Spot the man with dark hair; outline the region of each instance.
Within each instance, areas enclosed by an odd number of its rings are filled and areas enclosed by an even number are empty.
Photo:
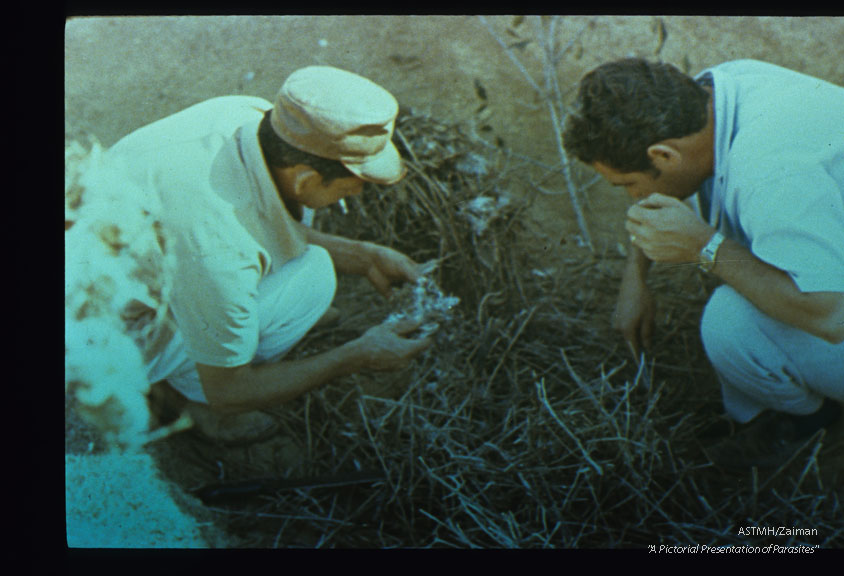
[[[325,353],[292,361],[283,357],[326,314],[334,296],[337,272],[366,276],[380,293],[388,296],[393,284],[418,280],[419,268],[410,258],[386,247],[322,233],[298,221],[300,206],[316,209],[360,193],[365,181],[391,185],[402,178],[406,170],[391,139],[399,106],[394,97],[380,86],[356,74],[326,66],[311,66],[296,71],[286,79],[274,102],[247,96],[222,97],[203,102],[127,135],[107,152],[108,160],[122,167],[125,178],[157,196],[161,205],[160,222],[172,284],[169,305],[173,330],[146,357],[149,382],[165,381],[189,401],[192,414],[205,431],[226,440],[249,438],[272,426],[269,418],[255,411],[282,403],[336,378],[359,371],[401,369],[430,345],[430,340],[405,337],[416,326],[385,324],[368,329],[362,336]],[[230,416],[216,419],[202,404]]]
[[[844,393],[844,124],[844,88],[766,63],[747,60],[724,63],[691,78],[670,65],[632,58],[601,65],[581,79],[575,107],[567,120],[564,137],[567,152],[593,167],[612,185],[623,186],[636,203],[628,210],[626,228],[630,235],[631,247],[613,320],[636,355],[651,342],[654,305],[645,281],[650,262],[696,263],[723,281],[706,306],[701,325],[703,344],[721,382],[726,413],[745,427],[733,437],[725,439],[706,450],[716,464],[731,467],[778,465],[820,429],[839,419]]]

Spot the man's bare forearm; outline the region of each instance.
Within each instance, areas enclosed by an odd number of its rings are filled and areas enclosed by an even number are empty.
[[[366,366],[366,354],[357,341],[352,341],[321,354],[298,360],[287,360],[257,365],[249,364],[233,368],[222,368],[197,364],[197,368],[205,394],[211,406],[222,411],[234,412],[259,409],[287,402],[332,380],[363,370]]]
[[[801,292],[787,273],[760,260],[742,245],[732,240],[724,240],[718,252],[712,272],[736,290],[766,315],[833,343],[844,341],[844,292]]]
[[[628,274],[629,273],[635,273],[644,280],[646,277],[652,263],[652,262],[639,247],[631,244],[629,247],[629,252],[626,264]]]
[[[371,250],[375,248],[374,244],[367,242],[353,240],[319,231],[302,225],[301,228],[304,233],[308,243],[320,246],[328,251],[336,269],[339,273],[346,274],[363,275],[372,262]]]

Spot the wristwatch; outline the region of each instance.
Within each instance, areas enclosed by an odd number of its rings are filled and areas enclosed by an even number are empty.
[[[717,231],[710,239],[700,252],[700,260],[699,267],[706,272],[711,272],[714,266],[718,249],[725,238],[723,234]]]

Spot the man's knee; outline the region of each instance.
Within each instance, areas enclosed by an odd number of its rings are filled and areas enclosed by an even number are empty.
[[[764,314],[733,289],[725,285],[716,290],[706,307],[701,324],[701,335],[707,354],[725,389],[725,403],[734,405],[733,410],[753,417],[753,412],[765,407],[795,414],[807,414],[817,409],[823,397],[839,398],[842,394],[840,375],[844,368],[840,347],[836,348],[811,335],[777,321]],[[735,406],[744,405],[740,410]]]
[[[786,376],[781,372],[789,360],[783,355],[781,344],[765,323],[771,320],[730,286],[724,285],[716,289],[705,308],[701,323],[701,336],[708,358],[723,382],[761,382],[776,381]]]
[[[332,259],[327,250],[319,246],[311,245],[308,248],[308,255],[313,258],[313,276],[311,279],[314,283],[314,287],[318,289],[319,293],[323,296],[326,310],[330,305],[336,293],[337,283],[336,275]]]
[[[297,316],[309,316],[320,309],[319,316],[329,307],[336,293],[337,283],[333,262],[329,253],[324,248],[314,245],[309,245],[305,253],[296,259],[285,264],[280,271],[263,280],[259,288],[259,305],[264,307],[266,312],[272,316],[282,311],[282,316],[288,315]]]
[[[332,259],[326,250],[318,246],[311,245],[299,259],[289,262],[275,276],[268,278],[260,289],[259,312],[261,319],[260,341],[255,358],[259,362],[277,358],[284,354],[303,338],[308,331],[314,326],[330,307],[336,291],[337,282]]]

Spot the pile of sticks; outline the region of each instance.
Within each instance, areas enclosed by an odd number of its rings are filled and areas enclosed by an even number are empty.
[[[209,507],[243,545],[265,547],[455,547],[459,548],[644,547],[650,544],[748,545],[735,527],[754,517],[756,523],[815,526],[822,537],[796,536],[789,543],[823,544],[842,537],[841,504],[834,490],[824,483],[821,442],[808,446],[786,467],[767,477],[725,478],[700,451],[700,437],[721,411],[718,385],[700,346],[697,329],[700,311],[711,288],[692,267],[654,268],[653,289],[664,295],[653,354],[635,360],[608,324],[622,261],[596,257],[584,246],[552,265],[518,249],[524,205],[507,194],[507,157],[490,152],[458,128],[406,112],[397,126],[410,174],[397,188],[368,190],[345,207],[320,214],[317,223],[322,229],[394,246],[420,261],[440,259],[437,281],[444,291],[460,296],[460,303],[437,345],[402,373],[355,375],[322,388],[274,413],[304,457],[300,468],[274,471],[298,480],[259,498]],[[296,351],[304,356],[335,346],[385,318],[390,309],[366,283],[340,278],[337,305],[345,314],[340,326],[315,331]],[[480,233],[465,209],[477,197],[488,197],[497,209]],[[228,480],[246,479],[258,471],[217,452],[212,470],[226,470]],[[337,482],[307,484],[302,478],[336,478]],[[362,474],[367,483],[341,482]]]

